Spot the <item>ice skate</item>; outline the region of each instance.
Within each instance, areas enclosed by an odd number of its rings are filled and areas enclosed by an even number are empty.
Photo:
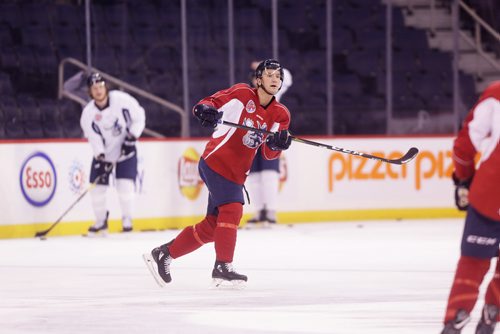
[[[270,227],[266,217],[266,209],[263,209],[259,211],[258,215],[256,215],[252,218],[247,221],[246,224],[245,228],[248,229],[258,229]]]
[[[120,232],[125,233],[131,232],[133,231],[133,227],[131,218],[129,217],[123,217],[122,220],[122,231]]]
[[[226,287],[236,289],[243,289],[246,285],[247,280],[247,276],[237,273],[233,268],[232,263],[220,262],[222,261],[216,261],[212,273],[213,282],[212,285],[213,288],[224,288]]]
[[[248,222],[245,223],[252,225],[252,224],[256,224],[260,222],[260,219],[259,218],[254,216],[254,217],[246,221]]]
[[[123,227],[121,231],[122,233],[126,233],[134,231],[133,230],[133,228],[131,227]]]
[[[252,220],[248,220],[245,226],[245,229],[260,229],[267,228],[268,226],[267,222],[265,221],[256,220],[250,219]]]
[[[499,308],[494,305],[485,305],[482,311],[482,315],[480,320],[476,328],[475,334],[493,334],[496,325],[497,319],[499,312]]]
[[[263,219],[267,227],[269,227],[276,226],[277,222],[276,217],[276,211],[274,210],[270,210],[264,209],[264,219]]]
[[[456,315],[455,318],[446,323],[444,328],[441,334],[460,334],[462,330],[465,326],[470,320],[470,316],[468,312],[464,310],[460,309],[461,310],[458,310]]]
[[[104,221],[98,222],[97,221],[94,225],[90,226],[86,234],[82,235],[84,236],[91,237],[102,237],[107,236],[108,232],[108,223],[109,211],[107,211],[106,214]]]
[[[143,254],[143,258],[149,270],[160,287],[165,287],[167,283],[171,283],[170,266],[172,259],[169,252],[168,247],[172,242],[170,242],[159,247],[155,248],[149,253]]]
[[[247,220],[246,224],[246,228],[253,229],[251,228],[256,228],[260,224],[263,222],[264,214],[263,210],[260,210],[258,214],[254,215],[251,219]]]

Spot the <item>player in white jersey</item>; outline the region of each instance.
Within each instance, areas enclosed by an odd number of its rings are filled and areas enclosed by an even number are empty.
[[[247,227],[252,227],[259,223],[275,224],[277,221],[277,208],[279,191],[280,177],[280,159],[270,160],[264,159],[259,148],[256,154],[247,180],[250,192],[251,200],[254,210],[253,217],[247,221]],[[289,70],[283,67],[283,72],[282,85],[275,97],[277,101],[281,101],[283,94],[290,88],[293,83],[292,76]],[[250,75],[250,83],[252,87],[257,87],[256,69],[261,62],[253,61],[250,66],[251,70]]]
[[[123,232],[130,232],[133,228],[132,224],[133,202],[135,190],[135,181],[137,174],[137,158],[136,141],[142,133],[145,127],[145,112],[136,99],[124,92],[115,90],[109,91],[104,78],[98,73],[92,73],[87,80],[87,85],[89,89],[89,94],[92,99],[83,109],[80,122],[84,135],[92,146],[93,156],[90,175],[90,182],[96,182],[96,186],[91,193],[92,203],[96,219],[95,224],[88,229],[89,234],[107,231],[108,225],[107,221],[109,214],[106,204],[106,191],[109,185],[109,176],[114,168],[115,183],[121,208]]]

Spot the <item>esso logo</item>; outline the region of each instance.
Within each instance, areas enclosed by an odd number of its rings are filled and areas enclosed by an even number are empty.
[[[49,157],[45,153],[39,152],[35,152],[26,159],[22,166],[20,174],[20,184],[23,195],[29,203],[35,206],[44,206],[51,200],[55,192],[57,183],[57,179],[55,167]]]

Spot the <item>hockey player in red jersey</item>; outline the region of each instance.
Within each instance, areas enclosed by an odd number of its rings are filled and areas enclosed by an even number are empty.
[[[260,63],[256,70],[257,88],[252,88],[242,82],[203,99],[192,109],[194,114],[204,127],[211,127],[215,129],[199,162],[199,172],[209,191],[208,205],[205,218],[197,224],[186,228],[173,240],[152,250],[143,256],[148,267],[160,286],[171,281],[170,264],[172,260],[191,252],[208,243],[214,242],[216,259],[212,274],[216,286],[229,282],[233,285],[240,285],[247,281],[247,277],[236,272],[232,265],[236,242],[237,230],[242,216],[244,200],[243,193],[243,186],[258,148],[261,147],[263,156],[267,159],[278,159],[281,151],[289,148],[291,140],[288,130],[290,122],[290,114],[287,108],[274,98],[280,89],[283,81],[283,68],[277,60],[269,59]],[[259,132],[249,131],[220,124],[220,118],[226,121],[266,130],[275,133],[268,136]]]
[[[457,207],[461,210],[467,210],[461,245],[461,252],[450,293],[444,320],[444,328],[441,334],[458,334],[470,319],[470,314],[478,298],[479,290],[481,284],[490,267],[491,259],[496,257],[497,261],[494,275],[487,287],[481,317],[476,328],[476,334],[492,334],[499,318],[500,298],[500,261],[498,261],[500,236],[500,80],[490,85],[483,93],[476,104],[466,117],[462,128],[454,142],[453,153],[454,170],[453,177],[456,186],[455,197]],[[474,163],[476,153],[480,153],[481,157],[477,169]]]

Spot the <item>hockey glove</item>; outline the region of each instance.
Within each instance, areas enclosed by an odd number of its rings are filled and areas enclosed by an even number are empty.
[[[268,136],[266,140],[266,143],[271,150],[275,151],[284,150],[288,149],[291,144],[292,138],[289,133],[288,130],[282,130]]]
[[[106,154],[103,153],[99,154],[99,155],[95,157],[95,160],[99,162],[103,162],[105,159],[105,155]]]
[[[133,135],[129,134],[128,133],[122,145],[121,150],[121,156],[120,160],[122,161],[130,158],[136,154],[136,139]]]
[[[109,179],[109,175],[111,174],[113,168],[113,164],[104,160],[106,156],[102,153],[101,153],[94,159],[92,167],[99,178],[98,184],[108,184]]]
[[[457,208],[461,211],[466,211],[469,206],[469,198],[468,200],[469,192],[469,188],[472,181],[472,178],[471,178],[467,180],[459,180],[457,176],[453,172],[452,177],[455,187],[455,203]]]
[[[203,104],[199,104],[194,107],[194,113],[200,122],[203,127],[210,127],[215,128],[222,117],[223,113],[218,111],[215,107],[208,105]]]

